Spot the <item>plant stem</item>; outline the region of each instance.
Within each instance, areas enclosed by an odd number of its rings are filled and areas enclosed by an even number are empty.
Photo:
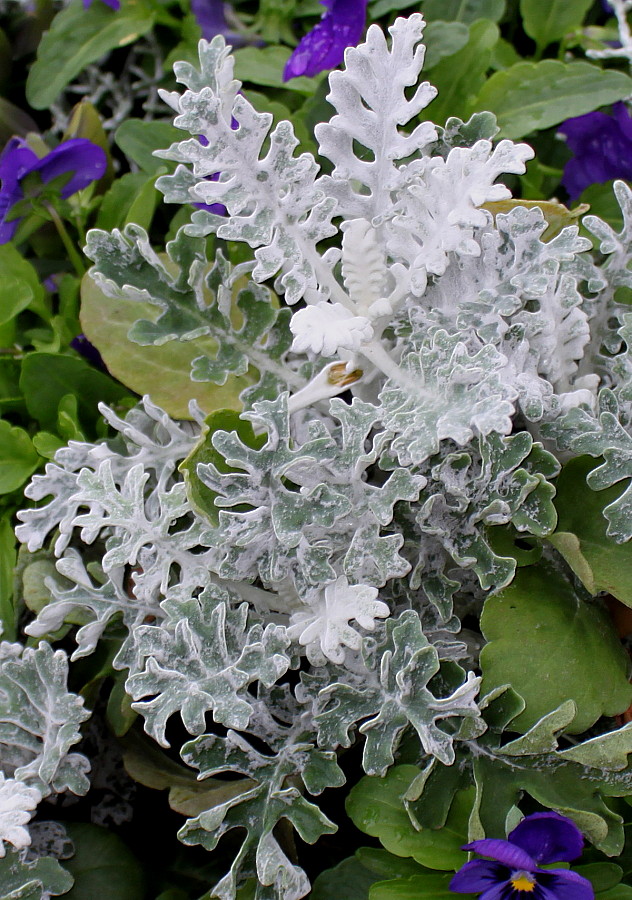
[[[79,278],[82,278],[86,270],[82,258],[74,244],[63,222],[56,209],[50,204],[46,202],[45,206],[68,253],[71,262]]]

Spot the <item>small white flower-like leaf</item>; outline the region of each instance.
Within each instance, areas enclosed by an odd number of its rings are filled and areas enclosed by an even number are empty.
[[[368,319],[363,316],[355,316],[340,303],[331,304],[325,301],[321,301],[295,313],[291,320],[290,325],[294,338],[292,348],[293,352],[311,351],[327,357],[333,356],[339,349],[358,350],[362,344],[371,340],[373,336],[373,329]]]
[[[33,787],[28,786],[19,780],[5,778],[4,774],[0,771],[0,858],[5,856],[6,850],[4,845],[5,841],[20,850],[30,845],[30,836],[28,830],[24,827],[31,818],[33,812],[42,798],[40,791]]]
[[[368,632],[375,629],[375,619],[388,617],[390,611],[387,604],[377,600],[378,589],[364,585],[349,585],[347,578],[342,576],[325,587],[324,594],[315,606],[293,614],[287,632],[288,636],[306,647],[308,659],[315,665],[324,665],[326,659],[339,664],[344,661],[345,653],[344,647],[359,651],[362,643],[361,635],[349,623],[353,620]]]

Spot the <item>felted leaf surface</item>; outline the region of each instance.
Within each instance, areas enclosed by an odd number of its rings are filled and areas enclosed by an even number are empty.
[[[323,834],[335,832],[336,827],[315,805],[304,798],[296,787],[288,786],[287,776],[300,777],[310,793],[320,793],[326,786],[339,786],[344,783],[344,777],[336,762],[334,753],[315,750],[312,744],[302,740],[299,721],[294,730],[285,729],[268,740],[276,751],[273,756],[262,754],[241,736],[230,730],[225,739],[212,735],[205,735],[185,745],[181,753],[185,762],[199,769],[202,778],[221,772],[231,771],[250,777],[256,782],[254,787],[187,822],[178,834],[184,844],[201,844],[208,850],[214,849],[222,836],[234,828],[246,829],[246,835],[228,874],[214,886],[213,891],[221,900],[234,900],[240,872],[256,870],[259,883],[254,896],[262,899],[271,895],[264,886],[273,886],[278,895],[299,899],[309,891],[309,882],[301,869],[290,861],[271,832],[281,818],[287,819],[305,842],[313,843]]]
[[[586,477],[599,463],[588,457],[581,457],[568,461],[556,482],[556,494],[555,503],[559,518],[557,530],[548,537],[551,542],[562,555],[589,592],[594,595],[602,591],[608,592],[627,605],[632,607],[632,542],[618,544],[608,538],[604,507],[616,501],[622,492],[617,485],[600,491],[591,490],[586,483]]]
[[[406,611],[397,619],[388,619],[381,644],[364,660],[368,671],[355,681],[343,676],[344,681],[336,681],[319,691],[316,720],[319,728],[319,743],[326,747],[351,746],[351,731],[357,722],[364,720],[358,730],[366,736],[362,765],[367,773],[383,775],[394,760],[394,754],[405,728],[410,725],[416,730],[425,752],[450,765],[455,758],[452,737],[438,725],[441,719],[456,717],[477,720],[479,712],[475,699],[478,692],[478,679],[470,672],[467,678],[450,696],[437,698],[426,685],[440,668],[437,652],[424,636],[418,616],[414,611]]]
[[[79,725],[90,717],[81,697],[67,691],[68,661],[65,652],[61,650],[55,651],[43,641],[38,648],[24,648],[21,658],[13,652],[6,654],[0,663],[0,756],[4,766],[15,766],[14,777],[39,790],[42,795],[69,790],[76,794],[84,794],[90,786],[86,775],[91,765],[84,755],[69,752],[71,746],[80,740]],[[9,648],[19,648],[19,645],[3,645]]]
[[[487,598],[481,619],[481,627],[488,642],[481,652],[484,692],[508,683],[526,700],[526,710],[514,720],[512,727],[523,732],[569,697],[576,702],[577,711],[569,732],[582,733],[602,715],[613,716],[624,711],[632,701],[632,687],[628,682],[629,663],[608,616],[604,609],[579,597],[566,579],[552,568],[540,564],[519,569],[513,582],[498,595]]]
[[[59,896],[67,893],[73,885],[73,876],[61,866],[57,860],[51,857],[43,857],[36,860],[27,862],[22,859],[22,854],[16,851],[9,850],[5,856],[0,859],[0,885],[3,900],[47,900],[51,896]]]

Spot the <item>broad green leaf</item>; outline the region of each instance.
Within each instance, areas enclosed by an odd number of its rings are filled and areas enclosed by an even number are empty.
[[[9,411],[14,411],[18,410],[25,411],[24,402],[19,386],[20,366],[19,360],[8,356],[0,357],[0,414]]]
[[[116,143],[129,159],[136,163],[147,175],[156,175],[160,169],[174,169],[173,164],[166,160],[153,156],[155,150],[167,148],[174,142],[182,139],[182,131],[169,122],[161,121],[153,121],[149,122],[138,119],[130,118],[123,122],[117,129],[114,136]]]
[[[632,900],[632,887],[626,884],[620,884],[606,891],[601,892],[597,895],[596,900]]]
[[[353,856],[344,860],[337,865],[320,873],[315,880],[309,895],[310,900],[330,900],[334,897],[343,897],[347,900],[368,900],[370,886],[381,877],[365,867],[357,857]]]
[[[23,359],[20,386],[24,394],[29,413],[47,430],[55,431],[58,423],[58,411],[60,402],[69,392],[77,397],[78,409],[82,424],[93,426],[99,416],[97,406],[99,402],[114,404],[130,395],[126,388],[92,367],[82,359],[43,352],[33,352]]]
[[[526,731],[542,717],[570,698],[578,709],[569,731],[578,734],[588,729],[601,715],[615,715],[623,712],[632,702],[632,687],[627,680],[629,660],[617,637],[607,611],[580,598],[566,579],[554,569],[541,563],[518,570],[514,581],[500,593],[487,599],[481,619],[481,628],[488,642],[481,652],[481,666],[483,673],[483,693],[508,682],[526,702],[526,710],[511,723],[514,730]]]
[[[466,46],[470,36],[468,27],[462,22],[437,21],[429,22],[424,32],[424,42],[427,48],[424,63],[424,71],[431,69],[439,63],[443,58],[452,56]]]
[[[504,14],[506,6],[506,0],[422,0],[420,9],[427,21],[442,20],[453,22],[461,22],[469,25],[479,19],[486,19],[497,23]]]
[[[132,201],[126,214],[124,224],[133,222],[146,229],[150,227],[160,196],[155,186],[155,182],[158,174],[147,179]]]
[[[632,79],[622,72],[601,69],[583,61],[564,63],[557,60],[547,59],[539,62],[520,62],[508,69],[494,73],[482,86],[477,97],[470,103],[470,112],[488,110],[496,114],[501,137],[518,139],[536,130],[542,130],[558,124],[568,118],[581,115],[626,97],[632,93]]]
[[[428,117],[435,123],[443,125],[449,117],[457,117],[466,120],[469,116],[470,107],[477,110],[484,109],[479,104],[473,106],[473,99],[484,85],[486,73],[490,63],[492,50],[499,37],[499,30],[493,22],[486,20],[479,20],[470,25],[469,39],[466,45],[458,52],[440,61],[432,70],[432,83],[439,91],[438,96],[427,109]]]
[[[190,419],[189,402],[194,398],[205,411],[228,407],[240,409],[239,393],[254,381],[246,375],[229,376],[224,386],[209,382],[193,382],[190,378],[192,360],[215,353],[216,341],[204,335],[191,341],[173,341],[158,345],[141,345],[129,340],[128,335],[131,327],[140,318],[155,322],[159,314],[158,308],[151,303],[131,302],[106,296],[87,274],[82,283],[81,326],[88,339],[96,346],[113,376],[140,395],[148,394],[154,402],[175,418]]]
[[[288,82],[283,82],[283,73],[284,67],[292,52],[289,48],[276,45],[264,47],[244,47],[234,51],[235,67],[235,77],[242,81],[254,84],[291,90],[310,95],[313,94],[319,82],[324,79],[324,74],[314,79],[303,76],[292,78]]]
[[[587,12],[593,4],[593,0],[547,0],[543,4],[542,0],[520,0],[520,10],[525,31],[536,43],[541,50],[549,44],[562,38],[568,32],[581,25]]]
[[[123,842],[116,834],[96,825],[70,822],[64,825],[75,847],[75,855],[64,863],[76,881],[67,896],[68,900],[146,900],[145,879],[141,865]]]
[[[458,868],[467,861],[467,854],[459,848],[468,841],[468,822],[473,800],[473,790],[461,791],[455,794],[445,826],[438,829],[416,829],[405,807],[403,798],[414,779],[421,773],[416,766],[402,765],[391,768],[383,778],[363,777],[349,794],[346,805],[347,813],[358,828],[368,834],[379,839],[385,849],[397,856],[411,857],[420,864],[432,869],[449,870]]]
[[[605,507],[616,500],[621,495],[621,488],[618,484],[598,492],[590,489],[586,482],[587,474],[598,466],[599,462],[590,457],[578,457],[565,465],[556,483],[557,491],[555,503],[559,518],[556,531],[548,538],[580,579],[590,594],[595,595],[603,591],[611,594],[628,606],[632,607],[632,540],[620,545],[607,536],[607,522],[603,513]]]
[[[454,900],[455,894],[450,890],[449,885],[452,878],[452,874],[441,875],[427,874],[396,880],[376,883],[369,890],[369,900]],[[479,895],[458,893],[458,897],[467,900],[472,900]]]
[[[128,211],[135,201],[136,197],[141,193],[148,180],[146,172],[128,172],[115,180],[111,187],[103,197],[99,209],[95,227],[109,231],[123,227],[127,219]]]
[[[205,485],[197,475],[198,464],[212,464],[221,472],[235,471],[229,467],[220,453],[212,444],[212,438],[216,431],[235,432],[246,446],[257,449],[262,447],[266,439],[265,435],[255,435],[251,423],[241,418],[236,410],[220,409],[209,415],[206,419],[200,440],[189,455],[181,464],[179,469],[184,475],[188,498],[196,511],[201,515],[210,519],[215,526],[219,520],[219,510],[215,505],[214,501],[218,494]]]
[[[27,282],[11,275],[0,273],[0,326],[9,322],[17,315],[28,306],[33,299],[33,291]]]
[[[127,0],[116,13],[104,3],[94,3],[86,10],[80,0],[74,0],[71,4],[56,15],[49,31],[45,33],[39,45],[37,58],[31,67],[26,86],[27,100],[34,109],[44,109],[50,106],[69,82],[86,67],[114,49],[127,45],[151,29],[153,22],[153,13],[138,0]]]
[[[602,892],[608,891],[617,886],[623,877],[623,869],[614,863],[608,862],[600,862],[581,865],[574,865],[573,870],[590,881],[595,891],[599,894]]]
[[[31,306],[38,312],[42,311],[42,303],[45,293],[39,277],[33,266],[21,255],[13,244],[8,243],[0,246],[0,271],[3,279],[13,278],[29,287],[32,293]],[[0,292],[0,323],[7,321],[8,317],[4,315],[5,303],[12,303],[11,294]]]
[[[27,432],[17,426],[13,426],[5,420],[0,420],[0,494],[10,493],[20,487],[25,482],[40,463],[40,459]]]

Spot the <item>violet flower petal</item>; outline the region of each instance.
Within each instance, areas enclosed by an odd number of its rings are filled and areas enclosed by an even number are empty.
[[[568,146],[575,155],[566,165],[562,182],[571,199],[575,199],[589,186],[596,183],[603,183],[617,178],[632,179],[632,123],[627,106],[618,102],[613,108],[613,116],[598,111],[569,119],[559,127],[559,131],[566,136]]]
[[[30,171],[39,171],[42,181],[46,183],[52,180],[59,175],[72,172],[72,178],[62,187],[61,196],[67,198],[103,176],[107,167],[107,160],[105,152],[101,147],[84,138],[76,138],[64,142],[50,152],[31,167]]]
[[[20,186],[20,180],[38,160],[37,156],[26,143],[23,139],[15,137],[10,139],[0,157],[0,245],[5,244],[12,239],[20,223],[21,218],[16,218],[6,223],[5,218],[11,209],[23,196],[23,192]]]
[[[203,38],[210,41],[216,34],[226,34],[228,30],[228,26],[225,17],[223,0],[191,0],[191,10],[197,21],[201,29]]]
[[[594,890],[591,883],[577,873],[569,870],[549,870],[544,872],[538,871],[537,882],[543,900],[595,900]]]
[[[283,81],[303,75],[312,76],[322,71],[335,68],[343,62],[345,48],[358,44],[364,29],[367,0],[323,0],[323,4],[328,7],[328,11],[321,20],[300,42],[288,60],[284,69]]]
[[[487,838],[476,840],[462,847],[465,850],[472,850],[486,857],[490,857],[511,869],[517,870],[534,871],[537,867],[537,863],[526,851],[507,840]]]
[[[105,4],[115,11],[119,10],[121,5],[120,0],[102,0]],[[83,0],[84,9],[88,9],[92,4],[93,0]]]
[[[523,819],[509,835],[508,840],[525,851],[540,865],[546,865],[554,862],[563,861],[571,862],[579,857],[583,851],[584,841],[581,831],[570,819],[552,811],[532,814]]]
[[[510,870],[497,862],[486,860],[470,860],[453,876],[448,889],[457,893],[476,893],[487,890],[498,884],[504,884],[509,880]]]
[[[109,374],[107,368],[99,351],[88,339],[85,335],[81,333],[73,338],[70,343],[70,346],[95,367]]]

